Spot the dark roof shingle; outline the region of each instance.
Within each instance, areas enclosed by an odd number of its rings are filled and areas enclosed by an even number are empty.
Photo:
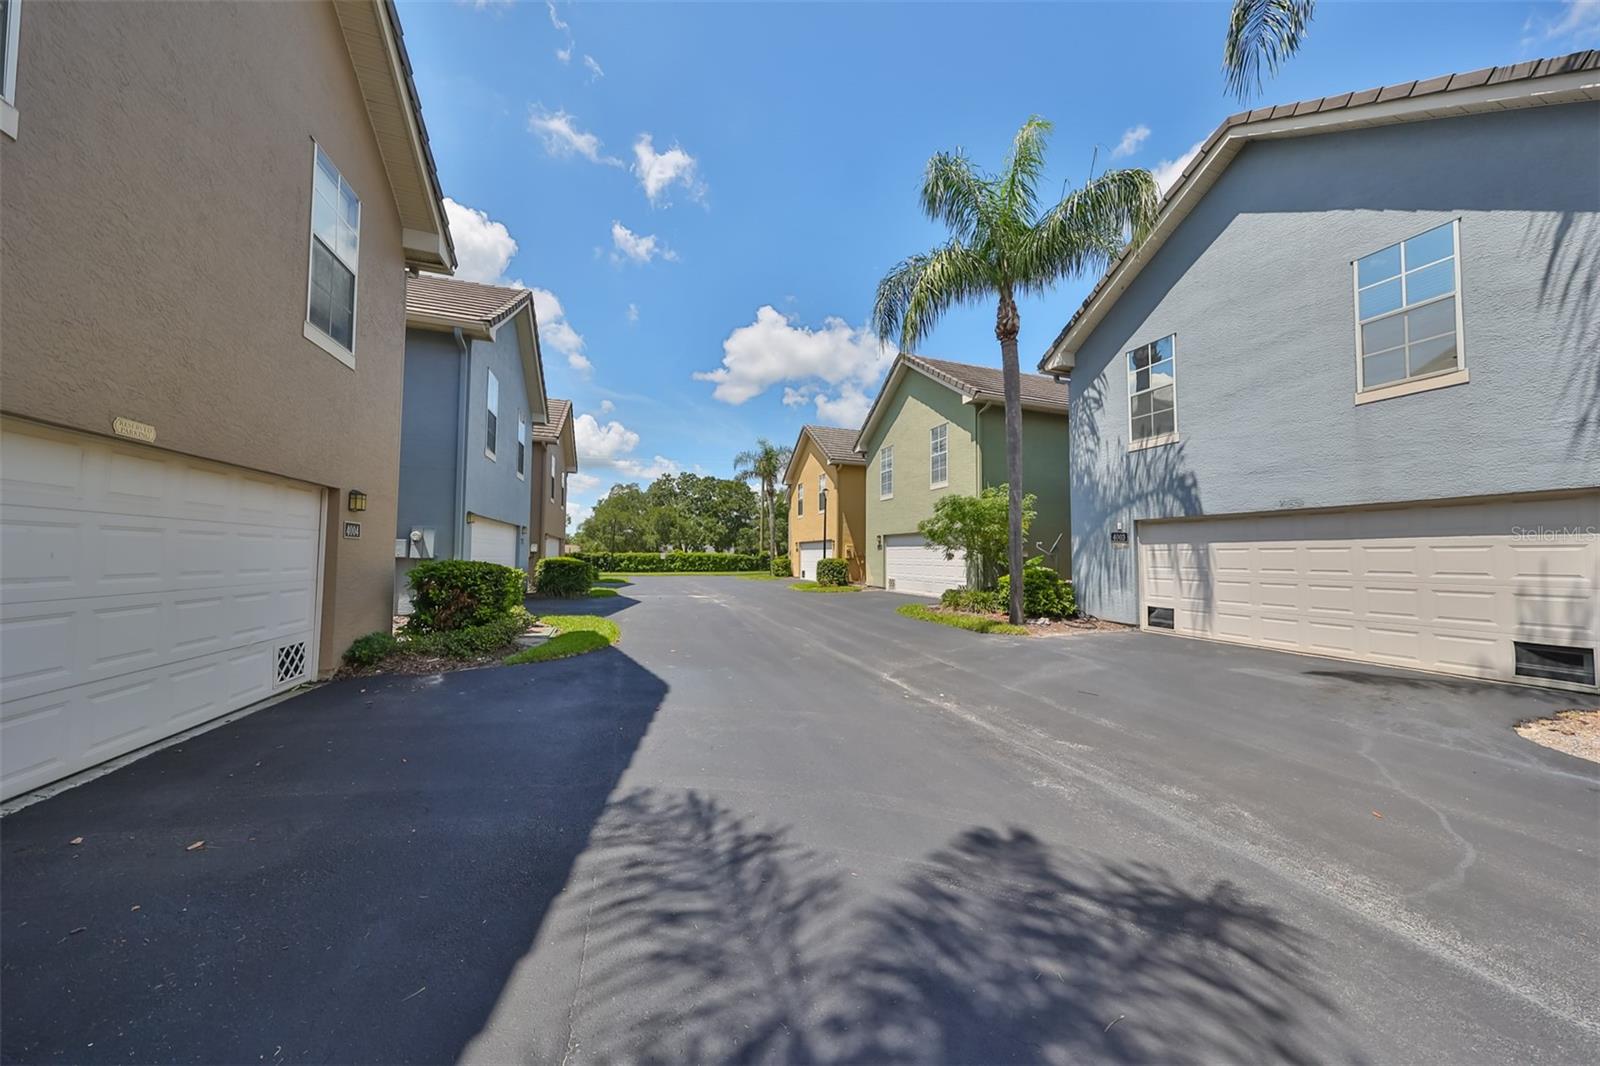
[[[946,383],[961,390],[984,396],[1004,398],[1003,374],[999,368],[968,364],[907,354],[903,357],[913,365],[947,379]],[[1024,403],[1067,406],[1068,401],[1068,386],[1044,375],[1024,371],[1021,375],[1021,396]]]
[[[531,427],[532,439],[537,442],[552,443],[558,441],[563,428],[571,413],[572,405],[570,400],[548,398],[546,402],[548,420],[544,423],[536,423]]]
[[[470,320],[479,323],[486,329],[493,328],[519,310],[522,304],[532,300],[529,290],[464,281],[453,278],[430,275],[407,277],[406,294],[406,311],[408,316],[449,319]]]
[[[865,455],[855,450],[855,441],[859,430],[849,428],[815,425],[805,425],[804,432],[811,436],[830,464],[846,464],[865,465]]]

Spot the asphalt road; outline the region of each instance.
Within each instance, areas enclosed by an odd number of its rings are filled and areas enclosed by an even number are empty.
[[[618,648],[562,663],[327,685],[23,810],[0,824],[0,1055],[7,1061],[1067,1062],[1086,1061],[1593,1062],[1600,1058],[1600,768],[1521,741],[1509,724],[1572,703],[1571,697],[1127,632],[1044,639],[982,637],[897,617],[893,593],[816,596],[739,578],[657,577],[595,603],[623,626]]]

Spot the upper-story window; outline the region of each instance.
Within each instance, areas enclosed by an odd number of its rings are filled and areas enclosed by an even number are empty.
[[[1175,335],[1170,335],[1127,352],[1130,407],[1130,446],[1143,447],[1166,443],[1176,439],[1175,351]]]
[[[557,457],[554,448],[550,448],[548,453],[549,459],[549,495],[552,502],[557,501]]]
[[[1354,264],[1359,390],[1366,390],[1457,370],[1462,364],[1459,331],[1461,313],[1458,290],[1458,224],[1454,220],[1359,259]]]
[[[0,0],[0,131],[15,139],[17,135],[16,76],[21,0]]]
[[[356,310],[361,201],[319,144],[314,149],[310,272],[306,335],[348,365],[354,367],[354,326]]]
[[[804,485],[803,481],[798,481],[796,485],[796,512],[797,516],[803,516],[805,512],[804,509]]]
[[[894,460],[893,445],[881,447],[879,455],[880,499],[892,498],[894,487],[894,475],[893,464]]]
[[[523,420],[519,420],[517,430],[516,474],[519,479],[525,478],[526,464],[527,432],[527,423]]]
[[[943,423],[930,430],[930,487],[935,488],[948,486],[948,423]]]
[[[496,453],[499,394],[497,377],[492,371],[488,371],[486,389],[486,433],[485,456],[490,459],[495,459]]]

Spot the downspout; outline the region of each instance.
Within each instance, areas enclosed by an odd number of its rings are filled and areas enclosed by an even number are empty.
[[[467,558],[466,483],[468,451],[468,421],[471,367],[470,362],[470,343],[465,337],[461,328],[457,327],[452,330],[454,338],[463,357],[458,389],[458,411],[457,460],[454,521],[455,529],[454,557],[458,559]]]

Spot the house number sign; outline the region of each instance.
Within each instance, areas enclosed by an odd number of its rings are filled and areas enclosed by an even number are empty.
[[[362,529],[361,523],[352,521],[346,521],[343,525],[343,536],[348,539],[356,539],[360,538]]]

